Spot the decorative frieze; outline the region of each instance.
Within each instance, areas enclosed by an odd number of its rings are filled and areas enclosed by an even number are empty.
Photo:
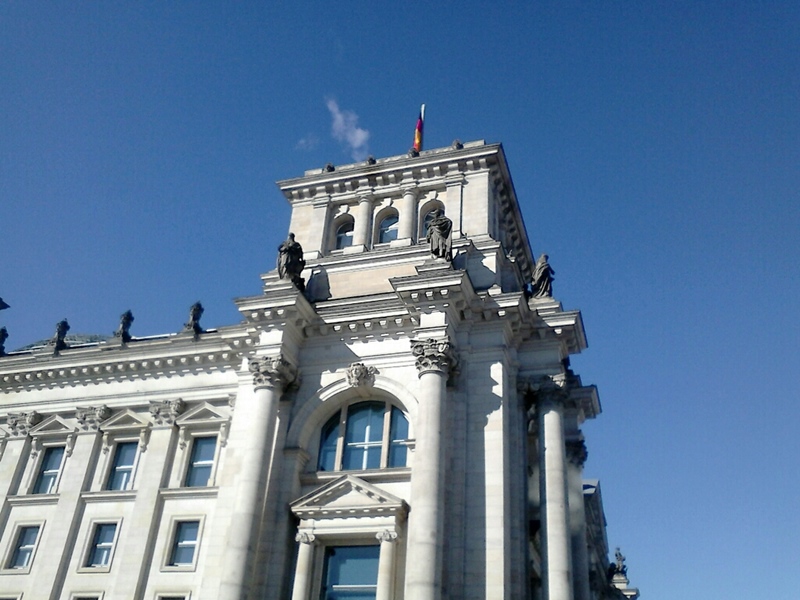
[[[76,408],[76,418],[80,427],[84,430],[97,430],[101,422],[107,419],[111,416],[111,409],[105,405],[94,407],[90,406]]]
[[[420,376],[427,372],[436,372],[448,376],[457,369],[457,353],[447,337],[441,339],[436,339],[414,340],[411,344],[412,353],[415,358],[415,365]]]
[[[346,375],[348,384],[352,387],[358,387],[363,386],[368,387],[373,385],[376,372],[377,372],[376,368],[371,366],[367,366],[360,362],[354,362],[347,368]]]
[[[155,423],[161,425],[170,425],[174,424],[175,420],[185,410],[185,404],[182,399],[178,399],[159,401],[151,401],[149,411]]]
[[[274,357],[266,357],[258,359],[250,359],[248,367],[253,376],[253,383],[255,388],[261,388],[265,387],[282,389],[290,385],[296,381],[298,373],[296,368],[280,354]]]
[[[32,412],[8,414],[7,419],[7,424],[13,436],[25,436],[31,428],[35,426],[42,421],[42,415],[35,411],[30,411]]]

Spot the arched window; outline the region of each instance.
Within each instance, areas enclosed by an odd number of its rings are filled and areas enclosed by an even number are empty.
[[[336,232],[335,249],[342,249],[351,246],[353,242],[354,221],[351,218],[346,220],[338,226]]]
[[[377,401],[367,401],[347,406],[335,414],[322,428],[317,466],[318,471],[363,470],[406,466],[409,429],[408,420],[400,409],[387,402]]]
[[[399,220],[397,212],[392,212],[380,220],[378,239],[378,243],[387,243],[393,240],[396,240],[398,236],[398,224]]]

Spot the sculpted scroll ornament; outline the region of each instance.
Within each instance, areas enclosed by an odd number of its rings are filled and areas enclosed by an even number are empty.
[[[375,538],[381,542],[394,542],[398,539],[398,534],[394,531],[388,530],[389,529],[378,532]]]
[[[300,543],[307,544],[313,544],[316,539],[315,535],[309,533],[303,532],[298,532],[295,537],[295,541]]]
[[[356,362],[350,365],[346,371],[346,375],[348,383],[351,387],[366,386],[371,386],[374,382],[374,377],[377,371],[374,367],[370,366],[368,367],[362,363]]]
[[[38,424],[43,419],[42,415],[35,411],[32,411],[28,413],[8,414],[7,419],[7,424],[11,431],[12,435],[17,435],[22,436],[27,435],[28,430]]]
[[[92,429],[98,429],[100,423],[110,417],[111,411],[108,406],[104,405],[93,407],[92,406],[80,408],[76,408],[76,418],[80,426],[85,430]]]
[[[438,372],[448,376],[457,367],[457,356],[454,348],[447,337],[443,339],[429,339],[412,341],[412,353],[416,360],[415,365],[418,369],[419,375],[429,371]]]
[[[185,404],[181,398],[173,400],[155,401],[150,401],[150,413],[154,421],[158,424],[173,424],[175,420],[185,409]]]
[[[258,388],[269,387],[278,387],[283,388],[295,382],[297,378],[297,369],[280,354],[274,357],[267,357],[259,359],[250,359],[248,367],[253,376],[254,387]]]

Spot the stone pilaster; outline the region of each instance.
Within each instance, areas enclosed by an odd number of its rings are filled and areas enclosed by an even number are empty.
[[[446,389],[447,381],[456,362],[455,352],[448,338],[412,341],[412,352],[415,357],[420,383],[418,420],[416,426],[416,445],[411,484],[411,509],[409,521],[408,549],[409,563],[406,569],[405,597],[417,600],[438,600],[441,596],[443,531],[444,461],[443,427],[447,394]]]
[[[576,600],[591,600],[591,592],[589,574],[586,523],[585,510],[583,496],[583,467],[588,455],[585,443],[582,438],[566,440],[567,472],[567,477],[569,508],[569,518],[571,542],[573,582],[574,596]]]
[[[417,218],[417,205],[418,189],[415,187],[404,190],[399,212],[398,235],[398,239],[414,239],[415,233]]]
[[[384,530],[375,535],[380,542],[380,550],[378,571],[376,600],[392,600],[394,597],[394,585],[396,542],[398,535],[395,531],[388,530]]]
[[[373,199],[371,195],[366,195],[359,198],[358,210],[354,221],[353,242],[353,246],[369,247],[371,245],[370,240],[372,228],[372,213]]]
[[[295,537],[295,541],[299,542],[298,556],[296,566],[293,591],[292,592],[292,600],[308,600],[310,596],[310,592],[313,572],[314,554],[314,549],[316,545],[316,541],[315,535],[303,532],[299,532]]]
[[[252,376],[253,394],[239,394],[235,415],[230,428],[227,463],[236,474],[227,483],[231,492],[230,497],[224,500],[229,503],[230,523],[227,532],[219,600],[240,600],[249,596],[260,516],[268,469],[272,459],[277,411],[284,389],[296,380],[297,369],[281,356],[272,357],[254,358],[249,361],[248,370]]]

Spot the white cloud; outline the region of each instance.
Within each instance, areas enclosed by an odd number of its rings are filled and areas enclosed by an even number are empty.
[[[329,99],[325,102],[332,116],[332,136],[337,140],[345,144],[349,149],[354,160],[358,161],[366,158],[368,151],[368,142],[370,135],[369,131],[358,127],[358,116],[352,111],[340,109],[335,99]]]
[[[319,139],[313,133],[309,133],[308,135],[298,141],[295,146],[295,149],[299,150],[308,151],[315,149],[319,143]]]

